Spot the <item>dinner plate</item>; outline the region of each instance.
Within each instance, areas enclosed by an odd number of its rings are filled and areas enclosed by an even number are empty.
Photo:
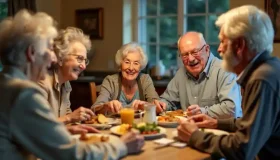
[[[223,131],[224,130],[212,129],[206,129],[206,128],[202,131],[208,133],[212,133],[219,136],[222,135],[229,135],[229,132]],[[178,134],[176,129],[175,131],[172,132],[172,135],[173,137],[177,137]]]
[[[177,122],[167,122],[157,121],[157,124],[160,126],[168,128],[173,128],[177,127],[179,123]],[[180,116],[175,116],[175,117],[180,119],[181,120],[187,120],[187,118]]]
[[[116,142],[119,138],[119,137],[112,135],[107,134],[93,133],[87,133],[87,136],[94,136],[92,135],[100,137],[103,136],[109,136],[109,142],[111,142],[115,141]],[[71,135],[71,137],[75,140],[79,140],[80,136],[80,134],[75,134],[77,135]]]
[[[161,127],[157,127],[160,129],[160,132],[156,134],[143,134],[144,138],[147,140],[153,139],[160,138],[166,133],[166,129]],[[118,135],[120,136],[124,134],[120,133],[119,134],[120,125],[116,126],[115,126],[110,129],[111,133],[116,134],[114,135]]]
[[[96,123],[92,124],[83,124],[85,125],[92,126],[98,129],[106,129],[110,128],[114,125],[116,125],[120,124],[120,120],[115,118],[106,118],[108,119],[108,123],[104,124],[100,124]]]

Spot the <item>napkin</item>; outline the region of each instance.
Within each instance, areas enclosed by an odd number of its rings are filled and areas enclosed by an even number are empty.
[[[175,147],[182,148],[186,146],[187,146],[187,144],[182,142],[176,141],[172,139],[165,138],[161,138],[161,139],[154,140],[155,143],[159,144],[159,147],[171,146]]]

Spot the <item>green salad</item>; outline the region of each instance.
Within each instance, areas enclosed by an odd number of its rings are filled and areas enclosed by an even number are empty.
[[[132,128],[134,128],[138,130],[139,130],[140,134],[156,134],[160,132],[160,129],[158,128],[156,123],[148,124],[150,123],[141,123],[137,124],[133,124]]]

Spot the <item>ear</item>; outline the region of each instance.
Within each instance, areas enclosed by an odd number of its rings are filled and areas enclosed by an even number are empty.
[[[235,42],[235,45],[234,45],[236,52],[236,56],[237,54],[238,58],[241,58],[241,60],[246,49],[246,42],[244,38],[242,37],[238,38],[237,38]]]
[[[35,60],[35,52],[33,46],[29,46],[26,50],[25,52],[26,56],[28,62],[34,62]]]

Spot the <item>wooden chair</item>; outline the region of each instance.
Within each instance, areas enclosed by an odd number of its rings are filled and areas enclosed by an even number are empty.
[[[93,105],[95,103],[97,96],[97,91],[95,82],[91,82],[89,83],[90,87],[91,99]]]

